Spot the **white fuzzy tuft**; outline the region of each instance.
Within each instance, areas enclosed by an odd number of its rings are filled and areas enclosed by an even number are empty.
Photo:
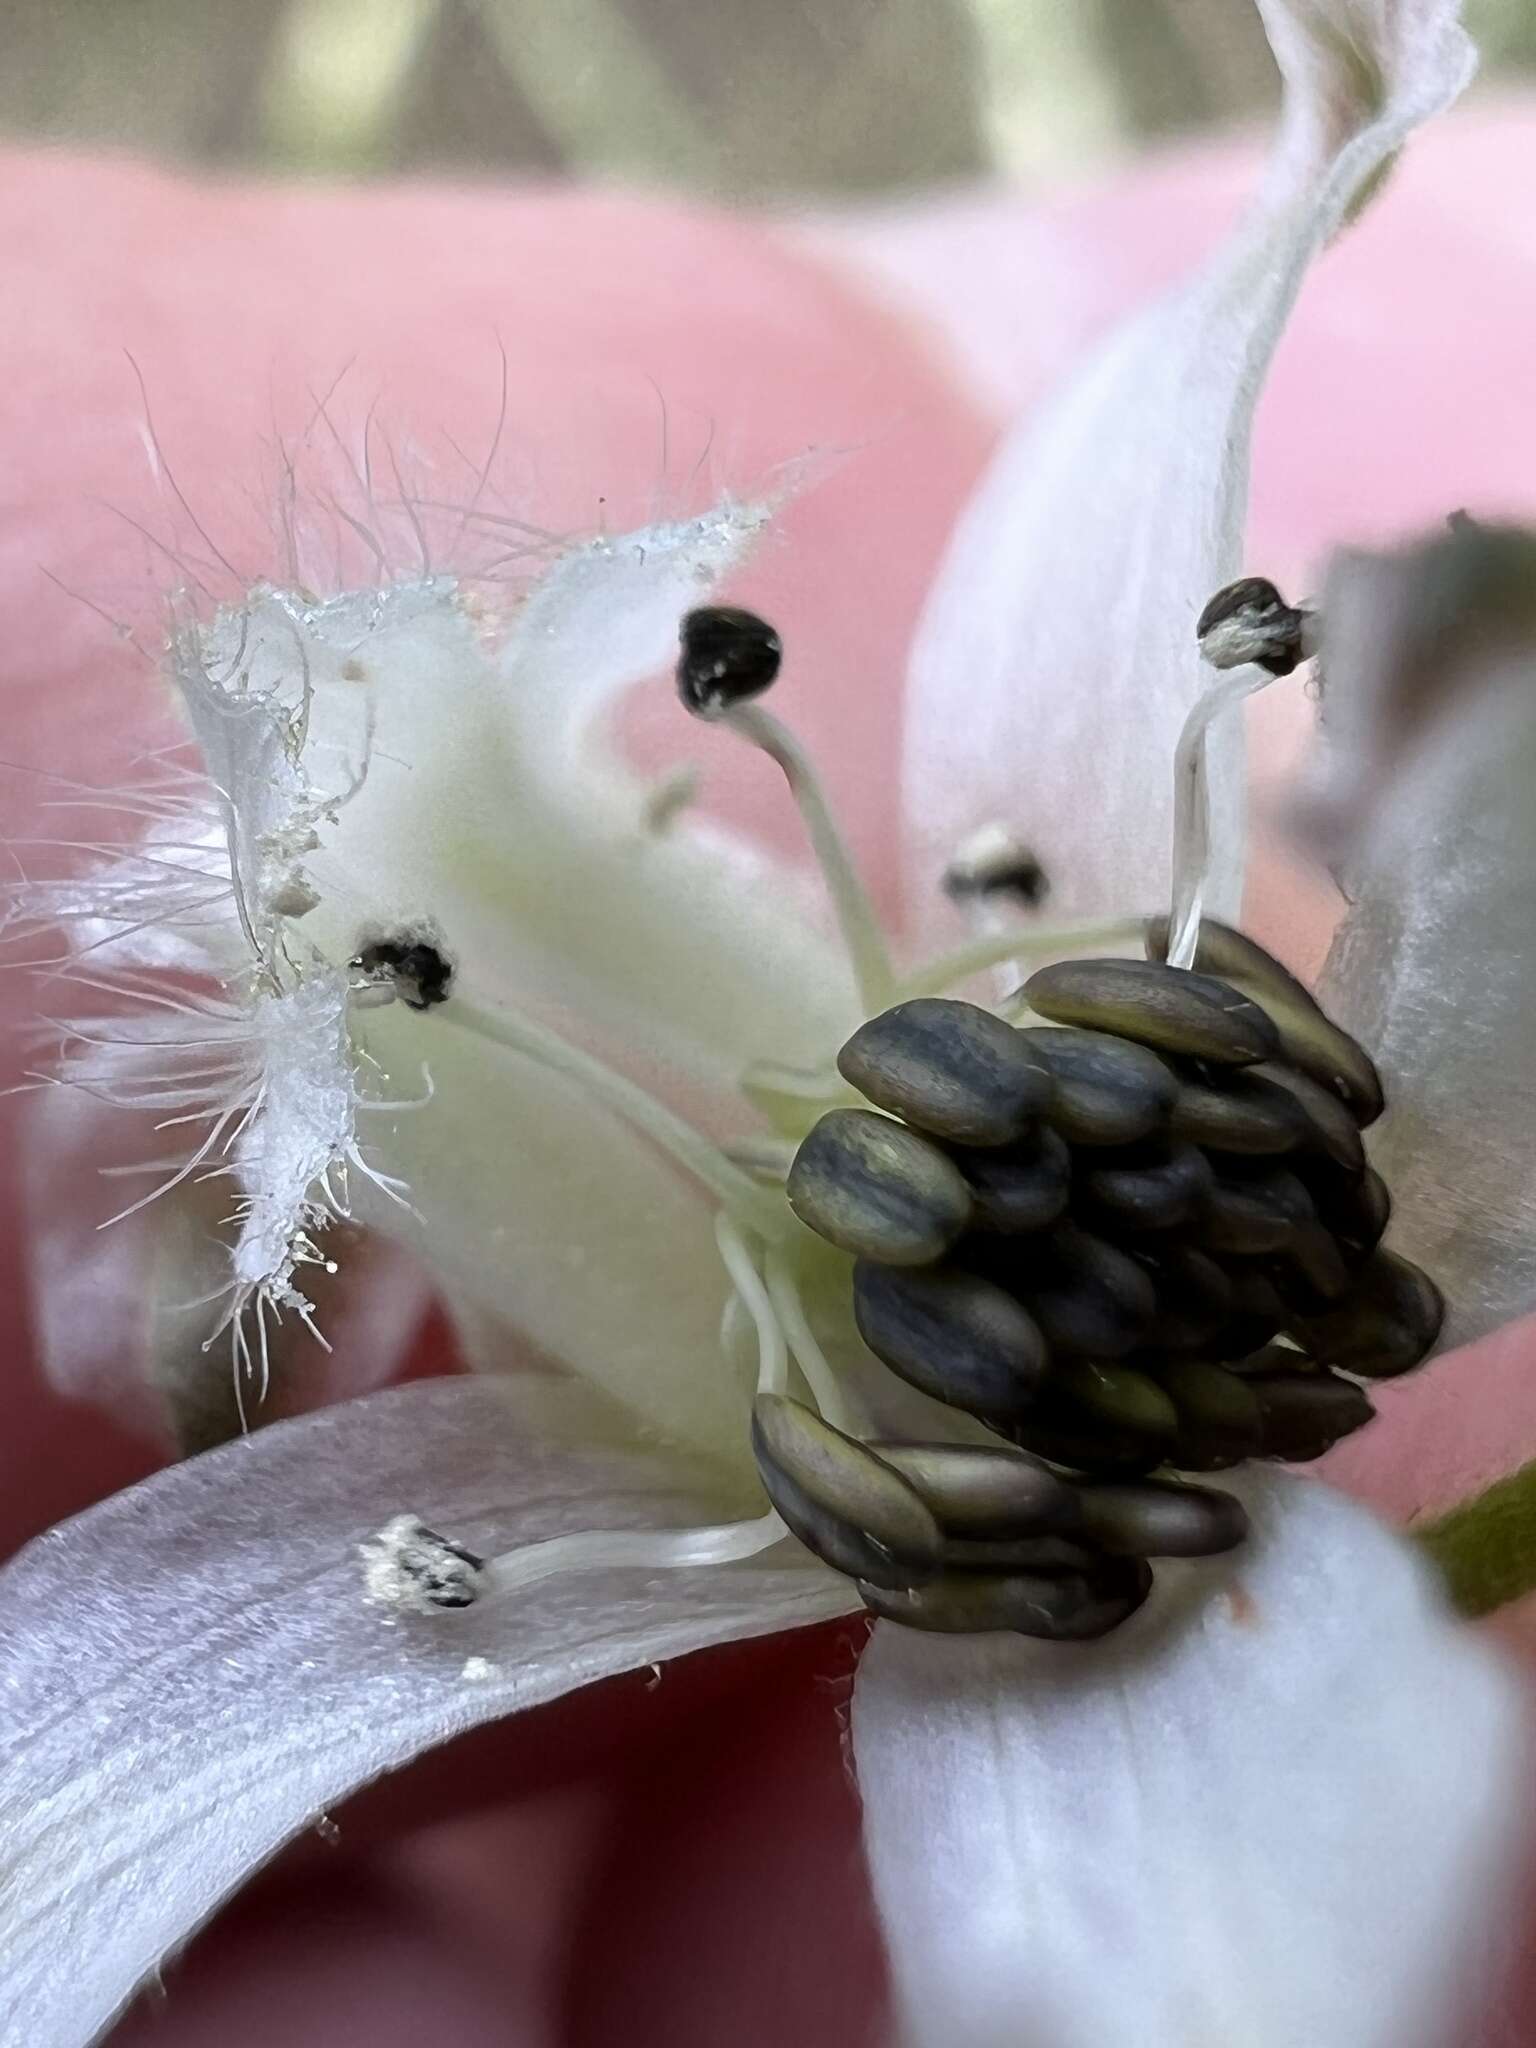
[[[454,586],[436,579],[316,601],[260,586],[206,623],[184,619],[171,638],[170,667],[205,769],[167,768],[156,781],[117,794],[114,806],[145,821],[140,844],[123,852],[95,842],[63,842],[86,853],[91,865],[73,879],[22,884],[5,917],[9,934],[23,939],[48,926],[64,933],[66,951],[48,977],[57,1053],[52,1076],[124,1109],[159,1112],[168,1155],[152,1165],[164,1177],[118,1213],[128,1215],[191,1177],[233,1182],[227,1316],[238,1362],[251,1368],[251,1335],[264,1362],[268,1312],[312,1313],[295,1276],[303,1266],[326,1263],[315,1239],[334,1218],[347,1215],[350,1168],[403,1199],[400,1184],[369,1166],[359,1150],[355,1118],[367,1101],[349,1034],[347,951],[325,951],[308,936],[324,897],[305,867],[368,780],[374,695],[365,685],[373,644],[436,614],[461,624]],[[316,717],[316,688],[334,683],[343,701]],[[91,1012],[73,1008],[89,988]]]

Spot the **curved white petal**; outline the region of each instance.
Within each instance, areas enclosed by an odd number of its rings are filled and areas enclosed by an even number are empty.
[[[551,1580],[518,1596],[426,1619],[398,1618],[364,1604],[355,1547],[395,1511],[413,1509],[483,1551],[583,1527],[657,1527],[713,1518],[720,1504],[690,1491],[687,1471],[651,1452],[552,1448],[536,1439],[541,1410],[573,1398],[548,1384],[518,1405],[485,1381],[441,1381],[399,1389],[273,1429],[172,1469],[46,1534],[0,1574],[0,1823],[6,1883],[0,1889],[0,2040],[9,2048],[82,2048],[248,1874],[350,1791],[458,1732],[611,1674],[728,1639],[800,1625],[848,1611],[850,1590],[790,1544],[740,1566],[664,1573],[611,1570]]]
[[[963,519],[921,625],[910,677],[905,795],[913,827],[912,899],[924,915],[945,862],[968,831],[996,820],[1036,849],[1053,880],[1052,910],[1093,914],[1156,907],[1168,886],[1174,742],[1203,682],[1192,629],[1203,601],[1240,571],[1251,417],[1266,367],[1309,261],[1361,201],[1411,127],[1455,97],[1471,72],[1471,48],[1457,26],[1457,0],[1263,0],[1263,13],[1288,86],[1286,119],[1262,197],[1200,273],[1107,340],[1079,376],[1011,433]],[[1227,718],[1215,778],[1221,845],[1237,848],[1240,811],[1240,737]],[[1230,918],[1240,905],[1240,862],[1233,851],[1206,906]]]
[[[752,1058],[822,1055],[850,1020],[848,970],[799,914],[791,883],[763,856],[685,814],[657,830],[645,785],[621,766],[601,727],[623,689],[675,660],[679,621],[747,551],[768,515],[727,505],[709,514],[575,547],[545,571],[503,633],[449,585],[366,594],[307,609],[270,593],[222,628],[230,656],[243,638],[245,670],[264,658],[275,688],[293,689],[301,659],[310,694],[303,762],[343,799],[301,865],[321,896],[299,928],[344,961],[361,937],[393,927],[434,930],[469,989],[561,1004],[630,1060],[683,1072],[695,1086],[729,1087]],[[692,723],[677,706],[677,751],[689,753]]]
[[[853,1022],[850,972],[800,914],[771,865],[684,815],[665,828],[598,728],[618,691],[673,658],[679,619],[746,550],[767,514],[730,507],[574,549],[553,564],[508,623],[446,579],[430,577],[325,598],[261,585],[209,623],[180,622],[173,643],[174,670],[208,769],[205,783],[186,770],[140,793],[162,853],[133,853],[95,878],[102,895],[59,982],[76,1008],[63,1027],[63,1073],[112,1103],[164,1113],[169,1137],[136,1140],[205,1176],[235,1229],[221,1315],[257,1359],[271,1307],[303,1319],[335,1242],[326,1226],[357,1212],[416,1238],[456,1295],[517,1319],[532,1340],[606,1379],[668,1432],[743,1454],[740,1395],[717,1371],[716,1328],[725,1290],[706,1209],[658,1152],[529,1060],[475,1044],[454,1020],[470,1004],[568,1015],[646,1081],[668,1080],[706,1120],[753,1058],[823,1056]],[[433,945],[453,968],[448,1013],[378,1012],[357,1001],[355,962],[380,942]],[[196,939],[218,991],[194,993],[161,973],[176,938]],[[37,922],[91,908],[89,880],[68,898],[25,890],[18,912]],[[178,844],[196,849],[190,869],[160,857]],[[399,1114],[371,1105],[432,1094]]]
[[[1350,904],[1325,968],[1324,994],[1337,1015],[1370,1046],[1382,1070],[1389,1109],[1372,1137],[1372,1156],[1394,1190],[1393,1245],[1431,1271],[1448,1296],[1446,1348],[1468,1341],[1536,1307],[1536,944],[1536,715],[1536,537],[1470,528],[1389,557],[1343,556],[1325,585],[1327,779],[1308,815],[1341,859]]]
[[[743,555],[768,519],[764,509],[724,506],[709,515],[584,545],[555,563],[528,598],[498,656],[500,744],[512,804],[500,862],[477,878],[480,894],[466,938],[493,962],[516,934],[512,993],[543,982],[590,1030],[693,1090],[733,1088],[742,1069],[755,1059],[820,1061],[859,1019],[848,966],[807,917],[801,882],[746,842],[689,813],[657,829],[654,792],[623,765],[603,725],[622,689],[675,661],[679,621]],[[689,720],[677,709],[677,747],[683,765],[690,751]]]
[[[1366,1512],[1316,1483],[1271,1474],[1252,1486],[1255,1535],[1236,1557],[1186,1570],[1123,1629],[1095,1646],[1032,1644],[1008,1637],[922,1638],[882,1624],[859,1667],[852,1728],[874,1884],[911,2048],[1301,2048],[1445,2048],[1458,2001],[1496,1940],[1527,1813],[1531,1733],[1517,1682],[1486,1643],[1452,1618],[1424,1563]]]

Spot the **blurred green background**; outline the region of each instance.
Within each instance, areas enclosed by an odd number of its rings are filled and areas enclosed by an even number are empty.
[[[1002,169],[1028,179],[1080,175],[1166,134],[1244,122],[1271,104],[1276,83],[1255,10],[1243,0],[6,0],[0,20],[0,134],[127,148],[197,165],[367,176],[406,171],[456,176],[559,171],[632,178],[747,202],[892,192]],[[1485,53],[1484,88],[1536,70],[1536,0],[1467,0],[1466,16]]]

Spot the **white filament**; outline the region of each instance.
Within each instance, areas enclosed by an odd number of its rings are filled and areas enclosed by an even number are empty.
[[[796,803],[837,917],[864,1014],[870,1017],[889,1007],[895,997],[896,981],[882,926],[814,769],[797,739],[775,716],[757,704],[736,707],[720,721],[774,761],[782,771]]]
[[[766,1261],[766,1278],[773,1309],[793,1357],[824,1419],[848,1435],[861,1434],[857,1418],[810,1326],[795,1276],[782,1252],[770,1251]]]
[[[667,1530],[623,1531],[582,1531],[517,1548],[487,1560],[482,1574],[483,1598],[524,1590],[546,1579],[573,1572],[619,1568],[657,1570],[717,1565],[750,1558],[786,1539],[788,1532],[776,1513],[770,1511],[755,1519]]]
[[[757,1334],[759,1353],[757,1392],[783,1394],[788,1386],[788,1351],[785,1334],[745,1237],[730,1216],[722,1211],[715,1219],[715,1231],[720,1254],[738,1300],[750,1316]]]
[[[461,996],[443,1008],[445,1022],[528,1058],[573,1081],[655,1143],[726,1206],[770,1242],[786,1235],[791,1222],[781,1200],[763,1190],[716,1146],[639,1085],[523,1013],[505,1006],[491,1011]]]
[[[1194,962],[1200,925],[1214,870],[1227,851],[1213,845],[1210,782],[1210,741],[1220,718],[1275,679],[1267,671],[1252,664],[1223,674],[1207,686],[1187,715],[1175,753],[1171,916],[1167,961],[1172,966],[1188,969]]]
[[[1044,928],[1013,929],[979,937],[923,963],[903,979],[897,991],[898,1000],[938,995],[1001,963],[1016,961],[1022,964],[1044,963],[1077,951],[1139,946],[1143,934],[1140,920],[1115,917]]]

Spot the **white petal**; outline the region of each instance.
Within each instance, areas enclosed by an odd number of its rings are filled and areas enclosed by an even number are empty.
[[[911,2048],[1301,2048],[1442,2048],[1457,2004],[1497,1935],[1526,1816],[1531,1736],[1516,1680],[1486,1643],[1451,1617],[1424,1564],[1365,1512],[1317,1483],[1270,1475],[1254,1484],[1255,1536],[1234,1559],[1188,1568],[1123,1629],[1095,1646],[1037,1645],[1006,1637],[921,1638],[882,1624],[856,1677],[853,1734],[874,1883]]]
[[[709,516],[589,544],[558,561],[532,593],[499,657],[506,752],[516,798],[505,866],[488,908],[505,923],[486,932],[516,930],[519,949],[548,964],[557,995],[592,1028],[690,1084],[733,1086],[742,1067],[757,1058],[822,1060],[858,1019],[847,967],[807,921],[795,882],[766,857],[707,822],[687,816],[660,833],[647,825],[650,790],[622,765],[602,726],[621,690],[675,661],[679,620],[744,553],[768,518],[763,509],[724,506]],[[679,707],[677,746],[684,762],[690,751],[690,723]]]
[[[663,1430],[745,1459],[741,1391],[721,1375],[715,1334],[725,1291],[706,1208],[655,1150],[524,1058],[484,1051],[448,1017],[359,1011],[347,1001],[347,963],[371,940],[403,934],[429,936],[454,963],[454,991],[492,1011],[503,1003],[573,1014],[627,1066],[682,1085],[691,1111],[708,1120],[753,1056],[826,1055],[852,1022],[849,972],[800,915],[769,865],[684,817],[660,835],[648,821],[646,795],[596,729],[617,691],[673,657],[679,618],[741,554],[766,515],[727,509],[572,550],[534,588],[496,652],[494,624],[446,578],[320,599],[261,586],[207,627],[183,625],[175,641],[176,672],[211,774],[146,796],[161,836],[205,846],[210,831],[227,831],[224,919],[245,950],[219,998],[188,1007],[179,987],[145,978],[142,932],[84,958],[91,980],[125,967],[122,1024],[94,993],[67,1055],[74,1076],[112,1100],[183,1111],[168,1148],[202,1116],[225,1119],[208,1159],[239,1222],[226,1303],[257,1305],[240,1334],[259,1349],[264,1301],[303,1313],[326,1222],[357,1212],[414,1237],[456,1297],[516,1318],[531,1340],[614,1384]],[[108,932],[154,914],[130,861],[131,898],[114,870],[103,884]],[[151,933],[157,963],[189,886],[178,867]],[[372,1112],[369,1102],[426,1095],[413,1112]],[[367,1175],[400,1185],[424,1224]],[[36,918],[57,907],[51,897],[24,906]],[[146,1132],[144,1156],[168,1149]]]
[[[1341,558],[1325,587],[1328,781],[1313,814],[1342,857],[1349,907],[1324,971],[1328,1005],[1370,1047],[1382,1070],[1389,1109],[1372,1136],[1372,1156],[1394,1191],[1392,1247],[1426,1266],[1448,1295],[1446,1348],[1468,1341],[1536,1307],[1536,947],[1532,943],[1536,858],[1531,795],[1536,779],[1536,610],[1532,598],[1536,540],[1515,541],[1513,586],[1501,567],[1512,536],[1478,530],[1393,556]]]
[[[1472,67],[1455,0],[1264,0],[1263,13],[1287,79],[1287,119],[1261,199],[1201,272],[1108,340],[1072,384],[1013,431],[964,517],[921,626],[910,681],[906,798],[914,830],[913,901],[931,905],[942,864],[969,830],[995,820],[1029,841],[1053,878],[1052,910],[1096,914],[1157,907],[1168,885],[1174,748],[1184,717],[1203,685],[1192,629],[1203,601],[1240,571],[1251,416],[1265,370],[1308,263],[1349,214],[1412,126],[1456,96]],[[1228,857],[1207,908],[1229,918],[1239,906],[1240,741],[1231,719],[1218,750],[1217,812]]]
[[[0,1908],[0,2040],[69,2048],[91,2041],[137,1987],[261,1862],[355,1788],[458,1732],[605,1676],[713,1643],[812,1622],[848,1610],[849,1589],[788,1545],[742,1566],[666,1573],[612,1571],[552,1580],[518,1597],[428,1619],[395,1619],[364,1604],[355,1547],[396,1510],[413,1508],[482,1550],[582,1527],[662,1526],[710,1517],[678,1471],[653,1453],[552,1450],[529,1438],[538,1410],[520,1412],[484,1381],[416,1384],[275,1428],[170,1470],[43,1536],[0,1576],[0,1679],[7,1705],[0,1745],[0,1815],[7,1879]]]
[[[697,1086],[729,1087],[752,1058],[823,1056],[851,1021],[848,971],[798,914],[791,887],[770,862],[685,815],[660,833],[648,821],[648,791],[605,743],[600,723],[624,688],[675,660],[678,621],[744,553],[767,515],[726,507],[706,516],[583,545],[558,560],[533,588],[499,647],[480,639],[465,603],[447,586],[404,592],[347,599],[300,613],[292,600],[263,599],[260,649],[291,690],[295,681],[294,618],[300,616],[311,705],[305,763],[346,796],[304,867],[322,894],[300,929],[343,960],[364,932],[426,924],[439,934],[467,987],[519,1001],[554,1000],[631,1060],[672,1068]],[[678,753],[686,757],[694,729],[678,706]]]

